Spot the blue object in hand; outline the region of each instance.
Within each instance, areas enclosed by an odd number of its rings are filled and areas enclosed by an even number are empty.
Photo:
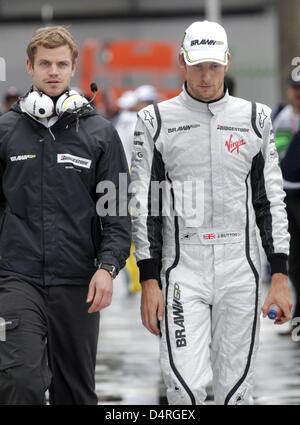
[[[281,310],[279,306],[275,304],[272,304],[269,309],[268,316],[271,320],[273,320],[277,318],[277,316],[281,317]]]

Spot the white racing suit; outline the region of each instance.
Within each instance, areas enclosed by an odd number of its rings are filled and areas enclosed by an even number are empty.
[[[133,213],[133,235],[141,281],[152,278],[157,279],[162,285],[165,302],[165,313],[161,331],[161,364],[169,404],[202,404],[206,397],[206,388],[213,375],[214,396],[216,404],[251,404],[256,351],[258,346],[260,303],[260,262],[256,231],[257,223],[272,273],[287,273],[287,262],[289,238],[282,186],[282,178],[272,132],[269,107],[229,96],[228,92],[218,101],[203,103],[191,97],[184,88],[179,96],[144,109],[140,111],[135,133],[132,163],[132,180],[136,193],[132,199]],[[152,188],[155,181],[162,182],[159,194]]]

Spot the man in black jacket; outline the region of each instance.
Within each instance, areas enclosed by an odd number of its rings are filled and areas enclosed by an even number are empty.
[[[300,265],[299,261],[300,247],[300,147],[300,81],[295,80],[292,76],[287,79],[286,92],[289,103],[277,115],[273,120],[274,137],[277,150],[279,155],[281,168],[283,176],[283,187],[286,193],[285,203],[288,216],[290,238],[289,273],[289,277],[294,289],[294,306],[292,314],[292,320],[290,329],[281,333],[281,335],[293,335],[300,319]]]
[[[123,205],[117,205],[116,216],[96,214],[101,196],[98,184],[106,180],[114,184],[118,201],[119,178],[124,177],[128,182],[128,168],[120,140],[112,125],[97,114],[84,98],[74,91],[69,91],[70,81],[76,70],[77,47],[70,33],[64,27],[45,27],[36,31],[27,48],[27,69],[33,80],[32,90],[0,118],[0,174],[2,183],[0,189],[1,212],[0,243],[0,368],[0,404],[44,404],[46,391],[49,387],[50,404],[98,404],[95,389],[95,367],[99,326],[99,311],[110,304],[113,290],[113,278],[124,265],[130,249],[131,235],[130,219]],[[120,206],[124,214],[118,213]]]
[[[289,226],[289,232],[291,236],[290,245],[289,268],[289,275],[295,291],[295,307],[293,312],[292,329],[298,327],[300,320],[300,265],[299,261],[300,255],[300,130],[292,136],[289,144],[281,162],[281,165],[284,182],[284,188],[287,196],[286,196],[285,200],[287,207]]]

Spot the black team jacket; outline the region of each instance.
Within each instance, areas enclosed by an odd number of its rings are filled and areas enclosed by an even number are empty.
[[[131,237],[131,223],[126,206],[128,201],[127,192],[122,194],[122,215],[119,214],[119,175],[129,185],[129,177],[127,163],[121,142],[117,133],[113,126],[90,107],[76,112],[65,112],[50,129],[20,110],[19,103],[15,103],[10,111],[0,117],[0,199],[1,205],[0,228],[0,276],[14,275],[29,279],[41,285],[49,285],[88,284],[97,267],[100,262],[115,265],[118,272],[124,265],[130,251]],[[116,214],[99,216],[97,204],[105,194],[98,193],[97,184],[106,181],[114,185]]]

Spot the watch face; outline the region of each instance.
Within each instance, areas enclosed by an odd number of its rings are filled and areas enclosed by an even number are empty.
[[[110,273],[113,279],[116,277],[116,270],[115,266],[112,266],[112,271],[111,269]]]

